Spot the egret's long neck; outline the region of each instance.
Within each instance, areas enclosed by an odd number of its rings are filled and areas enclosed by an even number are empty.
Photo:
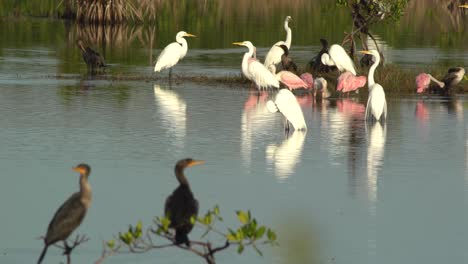
[[[181,54],[181,58],[185,57],[186,53],[187,55],[188,46],[187,42],[184,37],[179,37],[175,40],[180,44],[181,44],[182,48]]]
[[[429,78],[436,83],[442,88],[446,85],[442,82],[433,77],[432,75],[428,74]]]
[[[287,33],[285,42],[288,49],[290,49],[291,45],[292,37],[292,32],[290,28],[289,29],[288,21],[285,21],[284,24],[284,29],[286,30],[286,34]]]
[[[248,52],[245,53],[243,57],[242,64],[242,68],[243,72],[246,72],[248,68],[248,62],[250,58],[254,55],[254,52],[255,48],[250,48],[250,46]]]
[[[375,84],[374,75],[375,71],[378,66],[380,62],[380,58],[378,56],[374,58],[376,59],[375,60],[374,64],[371,67],[368,74],[368,86],[369,88]]]
[[[92,198],[92,194],[91,187],[86,176],[82,174],[81,176],[80,174],[80,182],[79,180],[80,186],[80,194],[81,200],[87,209],[90,206]]]
[[[188,180],[187,179],[184,173],[184,168],[180,166],[176,166],[175,170],[175,174],[177,179],[181,185],[188,186],[189,186]]]

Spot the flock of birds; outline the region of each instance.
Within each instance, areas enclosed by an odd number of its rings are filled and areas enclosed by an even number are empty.
[[[310,73],[304,73],[300,77],[295,74],[297,67],[288,56],[291,45],[292,34],[288,24],[291,19],[288,15],[283,23],[287,34],[286,40],[275,43],[267,54],[263,65],[256,57],[256,48],[250,41],[236,42],[232,44],[245,47],[249,50],[244,54],[242,62],[242,71],[245,77],[253,82],[259,89],[280,88],[280,82],[289,89],[281,89],[273,100],[268,100],[267,105],[268,110],[272,112],[280,112],[286,117],[285,128],[289,130],[289,122],[297,130],[305,130],[306,126],[302,111],[295,96],[290,90],[297,89],[315,89],[314,93],[320,91],[327,98],[327,81],[323,78],[314,79]],[[374,73],[380,62],[380,54],[377,50],[361,51],[362,54],[372,55],[374,61],[369,71],[367,80],[365,76],[357,76],[354,64],[352,60],[340,45],[335,44],[328,48],[328,44],[325,40],[321,40],[324,49],[319,53],[318,61],[314,65],[326,71],[335,66],[342,73],[338,79],[337,90],[345,93],[356,90],[364,86],[367,81],[369,90],[369,95],[365,112],[366,120],[383,121],[387,118],[387,105],[383,87],[374,81]],[[66,241],[72,232],[81,224],[92,201],[91,187],[88,181],[91,171],[90,165],[80,164],[72,169],[80,174],[79,183],[80,189],[62,204],[56,212],[49,224],[46,234],[43,239],[44,247],[37,262],[42,263],[49,246],[63,240],[65,251],[72,250]],[[184,244],[190,246],[188,235],[194,226],[190,219],[198,214],[199,205],[192,192],[188,181],[184,173],[184,169],[196,165],[203,164],[204,161],[187,158],[177,162],[174,169],[179,185],[165,201],[165,214],[170,220],[170,228],[175,230],[174,243],[178,245]],[[170,75],[173,66],[187,54],[188,48],[187,41],[183,38],[196,36],[182,31],[176,34],[176,42],[170,44],[164,48],[157,60],[154,71],[158,72],[165,69],[170,69]],[[441,82],[429,74],[421,73],[416,77],[417,93],[422,93],[430,87],[431,80],[445,90],[459,83],[463,78],[465,71],[462,67],[450,69]],[[92,69],[105,66],[104,58],[89,47],[85,47],[82,41],[78,39],[77,44],[80,48],[86,64]],[[281,63],[283,70],[276,73],[276,66]],[[462,8],[468,8],[468,5],[461,5]]]

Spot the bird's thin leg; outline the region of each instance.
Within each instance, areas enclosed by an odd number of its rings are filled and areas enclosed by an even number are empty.
[[[173,79],[172,78],[172,68],[170,68],[169,73],[169,80]]]

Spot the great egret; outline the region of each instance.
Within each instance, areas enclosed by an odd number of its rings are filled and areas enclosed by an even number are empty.
[[[255,59],[252,58],[253,54],[254,54],[255,48],[250,41],[245,41],[241,42],[234,42],[233,45],[244,46],[248,48],[248,51],[244,54],[242,62],[242,70],[245,76],[256,84],[259,89],[271,87],[279,88],[279,82],[273,74],[265,68],[265,66]]]
[[[316,92],[321,93],[322,98],[329,98],[331,95],[327,87],[327,80],[322,77],[318,77],[320,78],[316,78],[314,82],[314,88]]]
[[[348,71],[346,71],[339,76],[338,81],[337,87],[337,91],[342,91],[340,92],[345,93],[355,91],[364,86],[367,80],[365,76],[357,76]]]
[[[281,71],[276,74],[276,78],[282,83],[290,89],[290,90],[303,88],[307,90],[308,85],[299,77],[293,73],[288,71]]]
[[[303,113],[298,103],[296,98],[290,90],[286,89],[281,89],[276,96],[275,101],[269,100],[267,103],[267,109],[272,113],[278,112],[278,111],[282,113],[285,119],[285,130],[289,132],[289,123],[291,123],[295,130],[306,130],[307,128],[304,118]]]
[[[165,69],[170,69],[169,76],[171,76],[172,72],[172,67],[177,64],[180,59],[184,58],[187,53],[188,49],[187,41],[183,37],[195,37],[195,35],[190,34],[183,31],[179,31],[176,36],[176,42],[171,43],[165,47],[159,56],[156,63],[154,68],[154,72],[159,72]]]
[[[83,59],[85,62],[88,68],[88,70],[93,71],[97,68],[106,67],[105,62],[103,56],[97,52],[90,48],[85,46],[82,40],[77,40],[77,44],[81,51]]]
[[[284,53],[281,56],[281,62],[282,68],[283,70],[293,72],[295,75],[297,72],[297,66],[289,56],[289,50],[286,45],[283,44],[278,46],[283,50]],[[273,65],[269,67],[276,67]],[[276,72],[276,68],[275,71],[271,71],[274,72]]]
[[[468,10],[468,4],[462,4],[464,5],[459,5],[459,7],[463,8],[467,8]]]
[[[199,202],[195,199],[190,187],[189,183],[184,173],[185,168],[205,163],[201,160],[194,160],[190,158],[178,160],[175,166],[175,175],[180,184],[166,200],[165,205],[165,216],[169,218],[170,222],[170,227],[175,229],[175,245],[184,244],[190,247],[190,242],[188,236],[192,229],[194,224],[190,221],[192,217],[197,217],[199,208]]]
[[[289,27],[289,21],[292,19],[290,15],[285,18],[284,24],[284,28],[286,32],[286,40],[284,41],[279,41],[274,44],[267,54],[265,60],[264,64],[266,68],[275,73],[275,65],[281,62],[281,55],[282,55],[284,51],[278,46],[283,45],[285,45],[289,50],[291,46],[292,34],[291,30]]]
[[[436,79],[430,74],[424,73],[419,73],[421,74],[417,75],[415,82],[416,82],[417,89],[417,93],[422,93],[429,87],[431,80],[435,82],[440,88],[444,88],[445,84],[442,82]]]
[[[333,44],[329,49],[328,53],[324,53],[321,57],[321,60],[324,65],[332,66],[336,66],[340,72],[347,71],[348,71],[356,75],[356,72],[354,64],[352,60],[346,52],[343,47],[337,44]]]
[[[374,56],[374,62],[369,71],[368,76],[368,81],[369,95],[366,108],[366,112],[365,119],[370,120],[374,119],[378,121],[382,119],[385,120],[387,116],[387,107],[384,89],[379,83],[375,83],[374,76],[375,71],[378,66],[380,62],[380,53],[376,50],[372,50],[368,51],[361,51],[362,54],[366,54]]]
[[[314,87],[314,81],[313,77],[311,73],[304,73],[302,74],[301,74],[300,78],[306,83],[307,87],[307,89],[312,90]]]
[[[92,197],[91,187],[88,180],[91,170],[90,166],[86,164],[80,164],[72,169],[80,174],[80,178],[79,182],[80,186],[80,191],[75,193],[63,203],[55,213],[53,218],[50,222],[44,240],[44,247],[37,264],[40,264],[44,258],[47,251],[48,247],[59,241],[64,241],[65,251],[70,250],[66,240],[70,235],[82,222],[91,203]]]

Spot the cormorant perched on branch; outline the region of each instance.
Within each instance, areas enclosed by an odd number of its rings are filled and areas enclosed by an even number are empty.
[[[45,246],[39,258],[38,263],[39,264],[41,263],[46,253],[49,246],[59,241],[63,241],[64,243],[65,250],[69,250],[70,248],[67,243],[66,240],[75,229],[80,225],[86,214],[88,208],[90,207],[92,198],[91,187],[88,181],[91,169],[89,165],[85,164],[80,164],[73,168],[74,171],[79,172],[80,176],[79,185],[80,183],[80,190],[72,195],[69,199],[64,202],[56,212],[52,220],[50,221],[46,235],[44,239]]]
[[[195,199],[190,187],[189,183],[184,173],[185,168],[205,163],[201,160],[194,160],[190,158],[178,160],[175,166],[175,175],[180,184],[166,200],[165,207],[165,215],[170,221],[170,226],[168,227],[175,229],[175,244],[185,244],[190,247],[190,242],[188,236],[192,229],[194,224],[191,221],[191,217],[197,217],[199,208],[199,202]]]

